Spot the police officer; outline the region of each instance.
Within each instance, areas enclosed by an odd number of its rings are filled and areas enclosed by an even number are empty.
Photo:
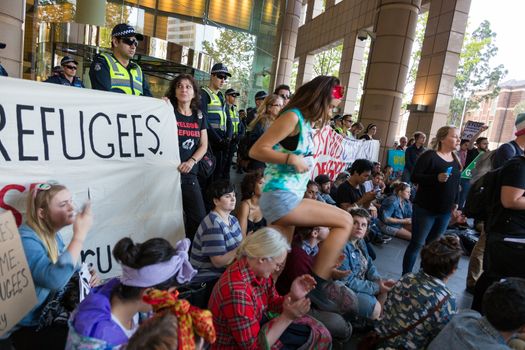
[[[93,89],[136,95],[152,96],[147,82],[140,66],[131,60],[135,54],[138,42],[143,40],[143,35],[135,32],[134,28],[127,24],[123,23],[115,26],[112,31],[112,54],[104,53],[97,55],[91,65],[89,74],[91,83]]]
[[[257,110],[264,100],[268,95],[266,91],[260,90],[262,91],[258,91],[255,95],[255,101],[256,107],[250,111],[247,115],[246,121],[246,125],[249,125],[255,118],[257,114]]]
[[[76,75],[78,64],[71,56],[64,56],[60,62],[62,70],[58,74],[54,74],[44,81],[44,82],[75,87],[84,88],[84,85],[80,79]]]
[[[232,88],[225,91],[226,101],[226,108],[231,120],[232,124],[232,140],[230,144],[227,162],[229,170],[229,165],[232,164],[233,157],[238,148],[239,142],[244,133],[244,125],[241,121],[239,112],[237,108],[236,102],[236,98],[240,95],[237,91]],[[229,171],[228,172],[229,177]]]
[[[209,85],[201,87],[201,110],[207,119],[209,143],[216,159],[216,166],[210,181],[221,179],[229,179],[229,175],[230,165],[227,163],[233,129],[230,116],[227,112],[226,107],[225,98],[220,90],[223,86],[228,77],[232,77],[226,66],[221,63],[217,63],[212,67]]]

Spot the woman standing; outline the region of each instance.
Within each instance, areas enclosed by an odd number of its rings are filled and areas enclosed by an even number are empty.
[[[266,181],[260,203],[262,211],[268,222],[278,228],[291,243],[295,226],[311,227],[322,226],[331,228],[330,235],[323,243],[313,268],[313,275],[317,282],[317,286],[308,296],[319,307],[327,311],[337,310],[336,305],[327,299],[325,291],[330,284],[328,282],[342,250],[348,239],[353,223],[352,218],[348,212],[328,204],[313,200],[303,198],[314,164],[313,153],[314,149],[313,134],[313,126],[316,122],[321,127],[330,121],[332,110],[339,105],[343,96],[343,88],[337,78],[329,76],[319,76],[299,88],[279,117],[254,145],[250,151],[250,156],[268,164],[264,174]]]
[[[257,171],[253,173],[250,173],[245,176],[241,184],[241,191],[242,201],[237,215],[243,236],[245,236],[254,232],[261,228],[266,226],[266,220],[263,216],[259,203],[265,181],[263,175]]]
[[[89,204],[79,213],[75,214],[75,210],[70,191],[64,186],[45,183],[41,183],[33,187],[27,201],[27,207],[26,222],[19,229],[24,250],[35,286],[37,298],[37,304],[15,327],[11,339],[16,349],[64,349],[67,336],[68,328],[66,323],[60,324],[55,323],[43,327],[39,327],[44,308],[54,294],[64,289],[76,270],[85,238],[92,225],[92,217],[91,208]],[[59,231],[73,223],[73,238],[66,248]],[[91,285],[95,284],[93,278]]]
[[[460,144],[459,131],[454,127],[446,126],[440,128],[437,132],[435,140],[432,145],[432,149],[421,154],[416,162],[411,178],[412,182],[418,185],[413,208],[412,223],[412,237],[403,257],[403,274],[411,272],[419,252],[423,246],[437,239],[445,232],[452,213],[457,210],[461,167],[460,162],[455,152]]]
[[[266,97],[263,102],[258,108],[256,117],[248,126],[250,145],[253,145],[272,124],[278,116],[284,105],[284,99],[278,95],[273,94]],[[255,171],[264,169],[266,165],[261,161],[254,159],[250,159],[248,166],[248,171]]]
[[[185,226],[186,236],[192,241],[199,225],[206,214],[206,210],[202,193],[197,176],[198,172],[198,163],[206,153],[208,146],[208,138],[206,128],[206,122],[199,110],[200,101],[199,88],[196,82],[192,76],[187,74],[180,74],[171,83],[166,95],[173,105],[177,123],[178,132],[179,150],[181,162],[178,169],[181,173],[181,185],[183,204],[183,208],[185,216]]]
[[[361,139],[368,140],[373,140],[375,135],[377,131],[377,127],[375,124],[371,123],[369,124],[368,124],[363,135],[359,138]]]

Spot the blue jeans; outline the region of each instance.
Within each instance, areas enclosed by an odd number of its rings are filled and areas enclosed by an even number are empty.
[[[403,275],[412,271],[418,255],[423,246],[437,239],[445,232],[451,217],[451,212],[443,213],[435,213],[420,207],[416,204],[414,204],[412,218],[412,237],[404,255],[403,262]]]

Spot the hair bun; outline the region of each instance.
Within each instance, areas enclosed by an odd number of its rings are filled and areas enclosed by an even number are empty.
[[[116,260],[120,263],[127,266],[134,268],[138,267],[136,261],[140,251],[140,243],[135,244],[131,238],[127,237],[118,241],[113,250],[113,254]]]

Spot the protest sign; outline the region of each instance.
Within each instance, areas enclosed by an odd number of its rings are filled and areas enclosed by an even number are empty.
[[[111,254],[114,244],[123,237],[130,237],[138,243],[154,237],[162,237],[174,243],[184,237],[180,177],[177,167],[180,163],[176,122],[172,105],[159,99],[77,88],[18,79],[0,78],[0,210],[12,210],[18,225],[23,221],[27,195],[32,183],[55,181],[68,187],[78,210],[88,198],[88,191],[92,203],[94,224],[86,239],[81,255],[81,260],[93,264],[102,278],[118,275],[120,271]],[[71,237],[71,226],[61,232],[67,245]]]
[[[471,140],[474,135],[479,132],[479,131],[484,124],[483,122],[467,121],[464,127],[461,137],[462,140]]]
[[[387,164],[393,167],[393,173],[392,177],[397,178],[401,177],[402,174],[404,169],[405,163],[405,152],[400,150],[388,150],[387,155]]]
[[[334,131],[331,127],[327,126],[317,131],[314,140],[315,147],[314,156],[316,164],[312,172],[312,179],[321,174],[325,174],[335,181],[335,177],[349,166],[357,159],[364,158],[373,161],[377,161],[379,154],[379,141],[375,140],[368,141],[362,140],[353,140],[343,136]]]
[[[33,308],[37,301],[35,290],[31,274],[22,245],[20,236],[18,232],[13,214],[9,211],[0,214],[0,337],[10,330],[16,324]]]
[[[472,179],[472,172],[475,168],[478,161],[484,153],[485,152],[480,152],[476,157],[474,160],[472,160],[470,164],[462,171],[461,176],[462,179],[468,179],[468,180]]]

